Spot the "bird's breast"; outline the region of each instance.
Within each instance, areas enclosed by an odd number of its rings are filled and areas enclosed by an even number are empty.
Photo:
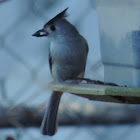
[[[82,44],[81,46],[77,46],[80,45],[72,42],[68,44],[63,43],[61,44],[56,44],[52,43],[50,47],[50,51],[53,62],[52,67],[52,74],[54,79],[60,81],[62,81],[71,78],[73,76],[75,77],[80,74],[80,72],[84,69],[86,60],[86,52],[87,51],[83,50]]]

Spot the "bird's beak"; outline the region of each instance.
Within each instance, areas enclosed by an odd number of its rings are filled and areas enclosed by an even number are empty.
[[[42,30],[39,30],[32,35],[33,36],[40,37],[47,36],[48,35],[48,31],[47,33],[44,29],[40,29]]]

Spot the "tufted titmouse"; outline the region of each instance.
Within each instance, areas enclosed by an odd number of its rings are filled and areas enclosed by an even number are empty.
[[[49,56],[49,61],[51,73],[54,81],[59,82],[61,82],[70,79],[83,78],[85,69],[88,51],[88,45],[86,40],[82,37],[74,26],[65,19],[66,17],[66,12],[68,8],[66,8],[66,9],[57,15],[44,25],[43,29],[39,30],[35,33],[34,32],[33,36],[40,37],[47,36],[50,40],[51,42]],[[62,93],[60,92],[53,91],[50,100],[48,108],[46,111],[42,122],[41,129],[42,134],[51,136],[55,134],[56,130],[57,122],[57,116],[58,108],[60,100]]]

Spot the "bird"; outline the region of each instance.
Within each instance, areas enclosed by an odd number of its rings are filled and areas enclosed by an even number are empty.
[[[49,51],[49,64],[52,77],[54,82],[62,82],[66,81],[70,79],[83,78],[87,61],[88,49],[88,44],[86,40],[79,32],[66,18],[68,16],[67,14],[68,6],[67,8],[58,14],[53,18],[50,20],[45,24],[44,24],[43,28],[37,31],[33,34],[33,36],[38,37],[48,37],[51,43],[50,42]],[[57,91],[53,91],[51,95],[48,107],[43,118],[43,120],[41,126],[41,132],[43,135],[47,135],[52,136],[56,133],[57,129],[57,117],[60,100],[63,93]]]

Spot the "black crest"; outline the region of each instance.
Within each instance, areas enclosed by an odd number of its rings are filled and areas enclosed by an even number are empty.
[[[58,14],[44,25],[45,28],[46,25],[50,25],[53,24],[56,20],[65,18],[66,16],[67,18],[66,10],[67,12],[68,7],[60,13]]]

